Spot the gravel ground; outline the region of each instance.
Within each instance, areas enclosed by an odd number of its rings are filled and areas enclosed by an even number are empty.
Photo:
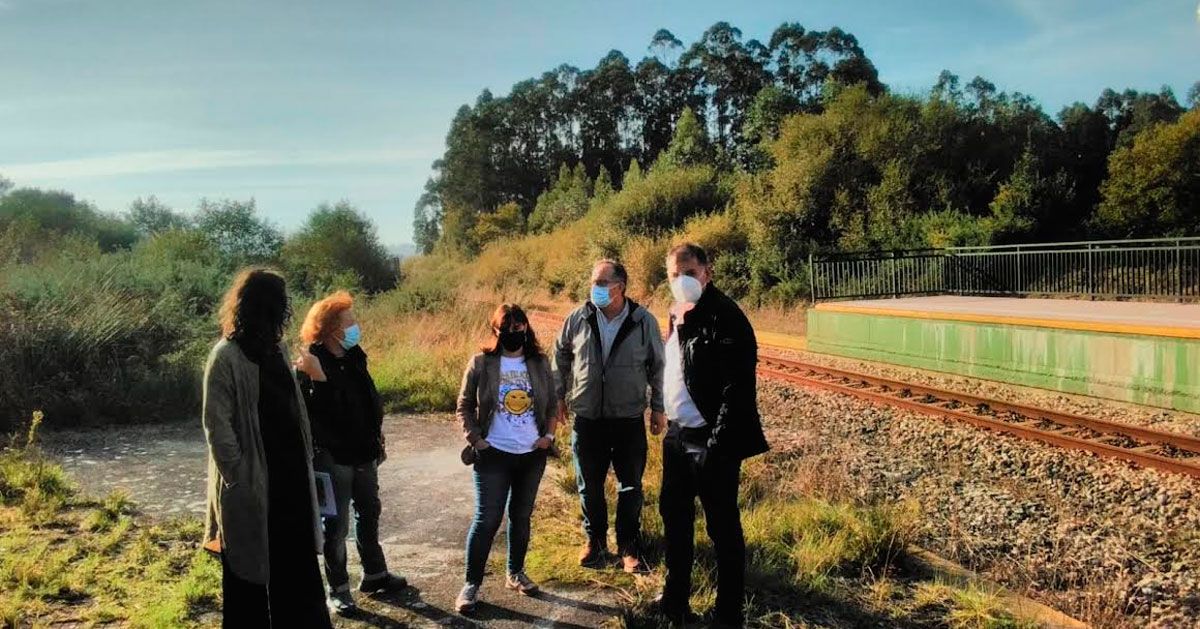
[[[1069,394],[943,373],[808,352],[789,352],[770,350],[773,354],[835,368],[867,374],[1016,403],[1036,406],[1061,412],[1068,412],[1106,420],[1196,436],[1200,436],[1200,415],[1150,407],[1092,397]]]
[[[920,544],[1099,627],[1200,627],[1200,484],[1190,478],[1145,470],[1079,452],[1063,450],[862,402],[832,393],[804,390],[766,380],[760,382],[760,405],[775,449],[764,462],[797,490],[870,501],[916,500],[921,506]],[[1000,397],[1001,385],[975,383],[974,393]],[[1025,394],[1006,391],[1003,396],[1046,405],[1046,400],[1032,400]],[[909,378],[894,369],[876,366],[874,373]],[[951,389],[950,383],[929,378],[925,382]],[[852,360],[836,365],[866,371]],[[1058,409],[1075,402],[1064,397]]]

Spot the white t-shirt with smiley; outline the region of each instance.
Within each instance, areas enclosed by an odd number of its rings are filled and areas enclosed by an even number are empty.
[[[525,454],[534,450],[535,443],[540,437],[535,416],[529,375],[524,357],[513,358],[501,356],[498,401],[486,439],[489,444],[501,451],[514,454]]]

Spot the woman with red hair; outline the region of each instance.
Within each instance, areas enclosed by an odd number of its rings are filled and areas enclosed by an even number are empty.
[[[302,346],[296,368],[305,375],[302,387],[311,423],[314,445],[314,468],[331,476],[336,514],[323,517],[325,568],[329,591],[328,602],[329,609],[341,615],[352,614],[357,609],[350,592],[346,550],[346,541],[349,531],[349,506],[352,498],[355,512],[356,541],[364,573],[358,589],[365,593],[402,589],[408,585],[405,578],[389,573],[378,536],[378,525],[381,512],[377,468],[385,457],[382,402],[367,368],[367,356],[359,345],[361,331],[353,311],[353,299],[347,291],[339,291],[315,303],[308,312],[301,331]]]

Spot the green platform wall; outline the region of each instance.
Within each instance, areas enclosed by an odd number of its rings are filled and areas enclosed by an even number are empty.
[[[807,346],[812,351],[1049,389],[1200,413],[1200,340],[1012,325],[924,319],[874,314],[808,310]]]

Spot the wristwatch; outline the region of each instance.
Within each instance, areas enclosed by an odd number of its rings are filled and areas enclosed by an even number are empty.
[[[556,441],[555,440],[555,436],[552,432],[547,434],[543,435],[543,437],[548,439],[552,442]]]

